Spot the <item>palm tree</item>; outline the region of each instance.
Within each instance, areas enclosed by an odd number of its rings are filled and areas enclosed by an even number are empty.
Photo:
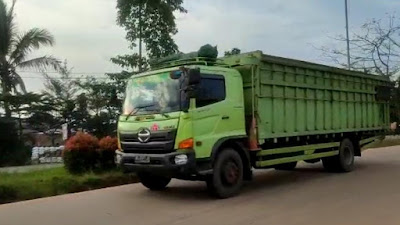
[[[5,0],[0,0],[0,73],[1,89],[3,97],[9,96],[13,93],[20,93],[19,91],[26,93],[25,85],[21,77],[16,70],[19,69],[43,69],[49,66],[51,66],[58,70],[59,65],[59,61],[53,57],[49,56],[45,56],[31,59],[27,56],[34,50],[36,50],[43,46],[52,46],[54,43],[54,38],[46,29],[33,28],[22,34],[17,33],[16,25],[14,19],[14,7],[17,0],[13,0],[11,7],[9,9],[4,1]],[[6,118],[11,118],[11,110],[8,102],[4,101],[4,107]]]

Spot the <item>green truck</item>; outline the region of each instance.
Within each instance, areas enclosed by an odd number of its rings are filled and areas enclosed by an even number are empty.
[[[151,70],[132,77],[128,81],[123,111],[118,123],[119,148],[116,158],[117,163],[127,172],[136,172],[143,185],[152,190],[163,190],[173,178],[205,181],[211,193],[220,198],[226,198],[237,194],[245,180],[251,180],[253,169],[274,168],[280,170],[293,170],[299,161],[315,163],[321,160],[325,169],[334,172],[348,172],[354,169],[354,156],[361,156],[361,150],[363,146],[383,136],[390,127],[389,111],[390,81],[384,77],[357,72],[296,60],[266,55],[258,51],[216,59],[196,58],[166,62]]]

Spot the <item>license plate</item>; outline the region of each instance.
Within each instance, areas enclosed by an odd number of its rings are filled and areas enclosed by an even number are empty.
[[[138,155],[136,156],[135,157],[135,163],[150,163],[150,157],[148,156],[144,156]]]

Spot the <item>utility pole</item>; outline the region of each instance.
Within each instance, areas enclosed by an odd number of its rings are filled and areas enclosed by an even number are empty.
[[[142,72],[142,20],[143,12],[142,14],[143,6],[141,3],[139,6],[139,20],[138,24],[139,28],[139,64],[138,68],[139,72]]]
[[[347,54],[348,68],[350,71],[351,67],[350,50],[350,46],[349,33],[348,12],[348,0],[345,0],[345,9],[346,25],[346,34],[347,50]]]

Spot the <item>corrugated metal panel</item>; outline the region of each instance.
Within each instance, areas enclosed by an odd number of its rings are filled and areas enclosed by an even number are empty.
[[[252,83],[250,71],[241,71],[245,85],[245,98],[248,103],[254,100],[254,109],[257,120],[259,139],[345,132],[366,130],[385,129],[389,126],[389,106],[387,102],[377,102],[376,97],[376,87],[382,85],[388,85],[388,79],[378,76],[360,73],[312,63],[264,55],[260,52],[255,52],[236,57],[234,61],[238,64],[246,65],[246,61],[251,61],[256,67]],[[251,99],[251,91],[254,83],[255,98]],[[256,64],[248,58],[259,59]]]

